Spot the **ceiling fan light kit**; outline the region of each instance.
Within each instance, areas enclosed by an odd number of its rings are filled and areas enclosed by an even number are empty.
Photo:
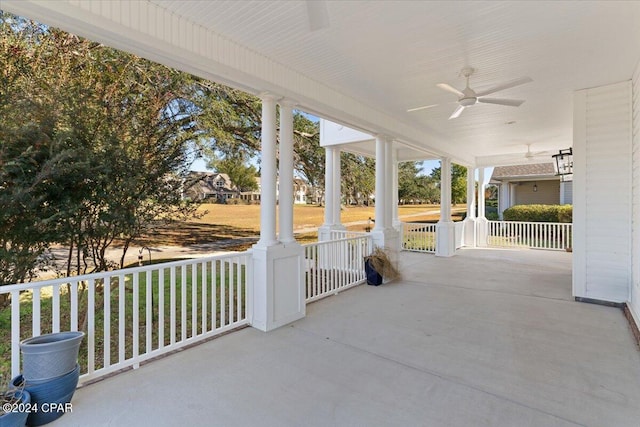
[[[477,92],[470,88],[469,83],[469,78],[476,70],[470,67],[466,67],[461,70],[460,75],[466,78],[466,87],[461,91],[445,83],[440,83],[435,85],[441,89],[456,95],[458,98],[458,106],[448,119],[453,119],[460,116],[464,109],[480,103],[501,105],[515,107],[519,107],[525,100],[519,100],[496,98],[485,98],[485,95],[489,95],[504,90],[534,81],[529,77],[523,77],[507,82],[503,83],[482,91]],[[408,109],[407,112],[412,112],[433,107],[439,104],[437,104]]]

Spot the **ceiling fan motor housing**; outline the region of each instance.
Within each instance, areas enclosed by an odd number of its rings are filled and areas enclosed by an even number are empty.
[[[473,105],[476,104],[477,100],[477,98],[475,97],[465,97],[458,100],[459,104],[465,107],[468,107]]]
[[[469,87],[468,76],[467,78],[467,85],[463,91],[462,92],[463,96],[458,100],[459,104],[465,107],[468,107],[473,105],[477,103],[477,97],[475,91],[474,91]]]

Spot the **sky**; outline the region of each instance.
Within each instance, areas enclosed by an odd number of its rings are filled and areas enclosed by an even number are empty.
[[[440,160],[427,160],[423,162],[422,175],[430,175],[432,170],[440,166]],[[191,169],[193,171],[203,172],[212,171],[206,167],[206,161],[203,159],[198,159],[192,164]],[[314,122],[318,122],[319,118],[311,114],[301,111],[300,111],[305,117]]]
[[[423,162],[422,175],[430,175],[432,170],[440,166],[440,160],[428,160]],[[206,161],[203,159],[198,159],[192,164],[191,169],[193,171],[206,172],[211,170],[206,167]]]

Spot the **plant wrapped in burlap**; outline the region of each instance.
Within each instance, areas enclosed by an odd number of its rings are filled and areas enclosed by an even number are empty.
[[[385,279],[392,280],[400,278],[400,273],[398,270],[393,264],[385,251],[381,247],[376,247],[373,251],[369,256],[365,257],[365,261],[369,261],[372,268]]]

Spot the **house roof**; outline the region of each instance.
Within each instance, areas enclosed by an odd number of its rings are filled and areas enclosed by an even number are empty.
[[[224,192],[235,192],[235,186],[231,181],[228,175],[224,173],[206,172],[193,171],[189,173],[196,181],[191,188],[199,188],[202,193],[209,194]],[[224,182],[223,187],[214,186],[213,183],[219,181],[220,177]]]
[[[516,179],[530,179],[534,178],[538,179],[543,178],[556,178],[554,167],[553,163],[542,163],[538,164],[527,164],[495,167],[492,175],[491,180],[500,181]]]

